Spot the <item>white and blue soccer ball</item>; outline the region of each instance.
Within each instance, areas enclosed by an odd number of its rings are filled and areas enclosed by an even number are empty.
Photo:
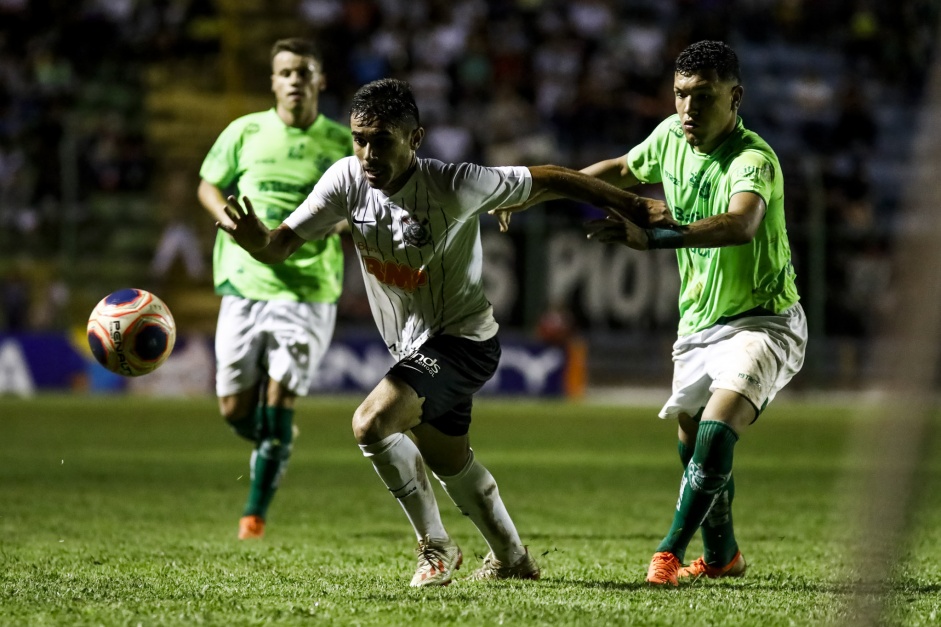
[[[135,377],[150,373],[166,361],[173,349],[176,337],[176,325],[170,310],[160,298],[144,289],[126,288],[111,293],[99,302],[90,315],[87,326],[88,343],[96,360],[107,369],[122,376]]]

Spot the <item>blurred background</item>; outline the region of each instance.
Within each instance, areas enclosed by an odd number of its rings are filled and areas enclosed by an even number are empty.
[[[577,168],[625,153],[672,111],[672,62],[681,49],[699,39],[724,39],[736,48],[743,66],[745,124],[769,141],[782,161],[789,235],[812,338],[806,367],[790,386],[797,390],[862,388],[873,373],[873,341],[894,301],[891,241],[899,229],[925,78],[933,54],[939,8],[937,0],[827,0],[348,0],[0,0],[0,338],[82,335],[89,311],[104,294],[128,285],[153,290],[167,302],[177,318],[182,349],[210,342],[219,305],[211,284],[212,223],[195,198],[199,165],[218,133],[236,116],[271,107],[269,49],[276,38],[310,36],[323,48],[328,85],[320,111],[347,124],[350,95],[363,83],[390,75],[412,83],[428,134],[419,156],[496,165],[555,163]],[[595,210],[558,201],[515,217],[510,235],[500,235],[492,218],[483,218],[488,293],[506,336],[527,345],[561,347],[569,366],[557,391],[579,395],[587,386],[669,386],[677,317],[677,268],[672,251],[642,254],[587,243],[581,225]],[[341,301],[338,338],[375,333],[354,254],[349,249],[345,294]],[[31,361],[42,349],[27,342],[19,358]],[[87,378],[69,376],[69,387],[89,386]],[[211,375],[199,384],[211,391]]]

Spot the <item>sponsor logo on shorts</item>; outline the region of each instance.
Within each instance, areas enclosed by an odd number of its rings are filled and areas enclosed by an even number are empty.
[[[416,365],[423,371],[433,377],[440,371],[441,367],[438,363],[437,359],[428,357],[420,353],[415,353],[405,359],[406,364],[402,365]]]
[[[745,380],[761,389],[761,383],[754,377],[746,373],[738,373],[738,377]]]

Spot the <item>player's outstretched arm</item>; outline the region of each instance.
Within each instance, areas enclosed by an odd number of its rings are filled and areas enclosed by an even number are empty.
[[[737,193],[731,197],[727,211],[689,224],[684,227],[684,241],[686,246],[701,248],[734,246],[748,244],[753,240],[766,213],[766,205],[764,199],[758,194],[750,191]]]
[[[248,197],[243,197],[244,208],[235,196],[228,196],[224,210],[232,225],[217,222],[217,227],[230,234],[236,243],[252,255],[252,257],[264,263],[271,264],[279,263],[285,260],[303,244],[304,240],[291,229],[283,224],[272,230],[268,229],[257,216]]]
[[[554,165],[529,167],[533,180],[533,193],[538,193],[543,190],[569,198],[593,204],[603,209],[613,216],[633,222],[643,227],[666,226],[677,225],[671,213],[664,201],[639,196],[585,173]]]
[[[676,225],[671,212],[663,201],[637,196],[628,192],[626,196],[621,196],[621,202],[627,202],[627,206],[633,208],[625,211],[625,205],[605,206],[604,209],[617,216],[651,226],[671,227]],[[580,173],[621,190],[637,185],[640,181],[627,166],[624,156],[597,162],[582,169]],[[560,198],[571,198],[599,204],[595,201],[586,199],[583,195],[574,195],[535,185],[528,200],[521,204],[490,211],[498,220],[501,232],[507,232],[513,214],[527,209],[533,205]],[[562,171],[575,172],[558,166],[539,166],[545,168],[555,168]]]
[[[589,239],[605,243],[618,243],[637,250],[688,248],[715,248],[748,244],[754,238],[766,212],[766,204],[760,195],[750,192],[741,192],[732,196],[727,212],[708,217],[689,224],[680,226],[643,228],[625,219],[612,216],[589,223]]]

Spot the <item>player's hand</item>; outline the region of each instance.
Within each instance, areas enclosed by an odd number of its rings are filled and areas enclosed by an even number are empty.
[[[644,229],[630,221],[619,217],[607,217],[603,219],[590,221],[586,225],[589,230],[588,238],[603,243],[611,243],[620,244],[636,250],[644,251],[648,250],[648,238]]]
[[[511,219],[513,213],[524,211],[536,204],[542,203],[547,195],[546,190],[540,190],[535,193],[531,194],[527,200],[518,204],[491,210],[487,213],[497,218],[500,232],[508,232]]]
[[[626,206],[609,206],[601,208],[615,219],[630,221],[641,225],[645,228],[669,228],[678,225],[669,207],[664,201],[652,198],[637,196]]]
[[[229,225],[216,222],[218,228],[230,234],[239,246],[251,253],[264,249],[270,243],[270,231],[255,214],[252,204],[247,196],[243,197],[244,209],[236,197],[229,195],[226,200],[224,211],[233,224]]]
[[[641,197],[645,205],[647,214],[647,228],[668,228],[678,226],[678,222],[675,219],[668,205],[663,200]]]
[[[487,213],[494,216],[497,220],[499,225],[499,230],[502,234],[508,232],[513,211],[506,209],[501,209],[499,210],[492,210]]]

